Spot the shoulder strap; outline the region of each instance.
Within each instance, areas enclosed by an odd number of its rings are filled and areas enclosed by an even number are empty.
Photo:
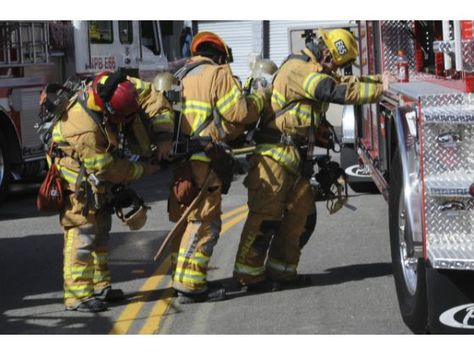
[[[308,145],[307,149],[306,158],[308,160],[312,160],[313,158],[313,153],[315,142],[315,119],[314,110],[313,106],[311,106],[311,110],[310,125],[308,135]]]
[[[196,68],[202,65],[216,65],[215,63],[207,61],[202,60],[200,61],[186,64],[181,68],[175,72],[174,76],[181,81],[186,75]],[[214,113],[211,113],[197,128],[191,135],[191,139],[198,139],[201,132],[211,123],[213,119]],[[177,139],[180,135],[180,133],[182,114],[182,110],[179,115],[177,134]]]
[[[296,104],[303,101],[303,99],[299,100],[297,100],[291,101],[284,106],[284,107],[277,111],[266,120],[263,121],[265,122],[262,122],[262,126],[264,126],[273,121],[280,116],[290,110],[296,106]]]
[[[306,62],[308,62],[310,61],[310,57],[305,54],[301,53],[303,54],[290,54],[284,61],[281,65],[280,67],[284,65],[287,61],[294,59]]]
[[[222,122],[222,118],[218,112],[216,108],[214,108],[211,114],[209,114],[206,118],[197,128],[191,135],[190,138],[191,140],[200,139],[199,134],[207,127],[208,127],[211,122],[214,122],[218,130],[220,138],[224,139],[225,135],[225,132],[223,131]]]
[[[83,98],[78,98],[78,100],[77,101],[86,112],[99,127],[103,132],[103,125],[102,127],[103,122],[102,118],[95,112],[88,108]]]
[[[200,139],[199,134],[214,120],[219,130],[221,137],[223,133],[221,126],[221,121],[220,116],[216,109],[213,109],[213,111],[197,128],[191,135],[191,140]],[[174,74],[180,81],[189,73],[196,68],[202,65],[218,65],[214,63],[207,61],[200,61],[198,62],[190,63],[185,65]]]
[[[199,62],[195,62],[186,64],[181,68],[175,72],[174,76],[181,81],[187,74],[197,67],[203,65],[217,65],[213,63],[208,61],[197,61]]]
[[[304,54],[292,54],[288,56],[287,60],[294,59],[300,60],[305,62],[309,62],[310,61],[310,57],[308,55]]]

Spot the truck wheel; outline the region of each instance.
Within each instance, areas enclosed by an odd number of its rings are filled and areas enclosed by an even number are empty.
[[[348,183],[352,190],[358,193],[377,193],[378,189],[374,183],[368,169],[360,167],[358,161],[359,159],[353,144],[345,144],[341,149],[340,158],[341,168],[345,170],[348,179]]]
[[[392,263],[395,283],[401,314],[404,321],[411,330],[415,333],[426,333],[428,321],[427,304],[426,281],[426,266],[423,258],[416,258],[411,255],[412,236],[405,217],[406,212],[403,194],[403,182],[401,161],[398,149],[392,163],[390,192],[389,201],[389,222]]]
[[[8,159],[7,150],[7,146],[5,138],[2,132],[0,132],[0,203],[4,199],[8,191],[9,186],[11,178],[10,169],[10,165]]]

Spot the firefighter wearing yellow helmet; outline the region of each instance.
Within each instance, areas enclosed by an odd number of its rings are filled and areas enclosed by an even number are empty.
[[[330,53],[333,60],[336,65],[340,67],[344,66],[353,61],[357,58],[358,54],[358,48],[356,40],[354,36],[349,31],[342,29],[336,29],[331,31],[327,31],[320,29],[321,37],[323,41]]]
[[[187,224],[174,246],[173,261],[175,268],[173,275],[173,288],[177,290],[180,303],[188,303],[221,300],[225,298],[225,289],[218,287],[210,287],[207,281],[207,267],[221,230],[221,208],[222,194],[227,192],[232,178],[232,164],[221,147],[243,133],[246,125],[257,121],[264,107],[264,93],[256,92],[245,96],[239,83],[234,77],[228,64],[232,59],[231,50],[217,34],[210,32],[200,32],[193,38],[191,46],[192,58],[175,74],[182,84],[182,107],[179,124],[179,138],[177,148],[182,147],[190,157],[176,169],[169,201],[169,215],[171,221],[177,222],[201,189],[206,186],[203,197],[194,206],[186,218]]]
[[[244,183],[248,189],[248,201],[249,213],[243,229],[234,267],[234,278],[247,287],[248,292],[262,292],[274,290],[304,279],[298,276],[297,269],[302,249],[311,235],[316,225],[316,210],[313,192],[309,182],[313,169],[312,163],[309,170],[303,168],[308,166],[310,141],[314,141],[321,123],[330,103],[359,105],[376,101],[388,85],[388,78],[380,76],[357,77],[353,76],[338,76],[336,70],[353,62],[358,56],[357,42],[351,33],[343,29],[336,29],[328,32],[322,31],[318,41],[308,40],[300,55],[291,54],[280,67],[273,80],[271,103],[273,114],[264,119],[260,129],[254,137],[257,144],[256,151],[250,158],[249,171]]]

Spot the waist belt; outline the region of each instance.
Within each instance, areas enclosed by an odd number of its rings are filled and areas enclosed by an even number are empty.
[[[205,148],[208,144],[212,142],[212,138],[210,137],[182,136],[176,143],[176,151],[175,156],[181,156],[185,158],[190,156],[196,153],[203,152]]]
[[[295,141],[291,136],[274,129],[264,128],[266,129],[256,132],[255,137],[255,142],[258,144],[270,143],[271,144],[280,144],[298,146]]]

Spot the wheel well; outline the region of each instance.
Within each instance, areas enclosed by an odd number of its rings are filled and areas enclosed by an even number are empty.
[[[17,138],[17,133],[15,129],[8,116],[4,112],[0,111],[0,131],[2,131],[7,143],[7,148],[9,155],[9,159],[10,163],[16,164],[20,164],[22,160],[21,150],[20,143]]]
[[[388,155],[388,160],[387,164],[388,168],[387,175],[388,182],[390,182],[390,174],[392,167],[393,157],[395,156],[398,146],[398,141],[396,127],[395,121],[394,117],[391,117],[390,122],[390,129],[388,139],[388,147],[387,151],[389,156]]]

